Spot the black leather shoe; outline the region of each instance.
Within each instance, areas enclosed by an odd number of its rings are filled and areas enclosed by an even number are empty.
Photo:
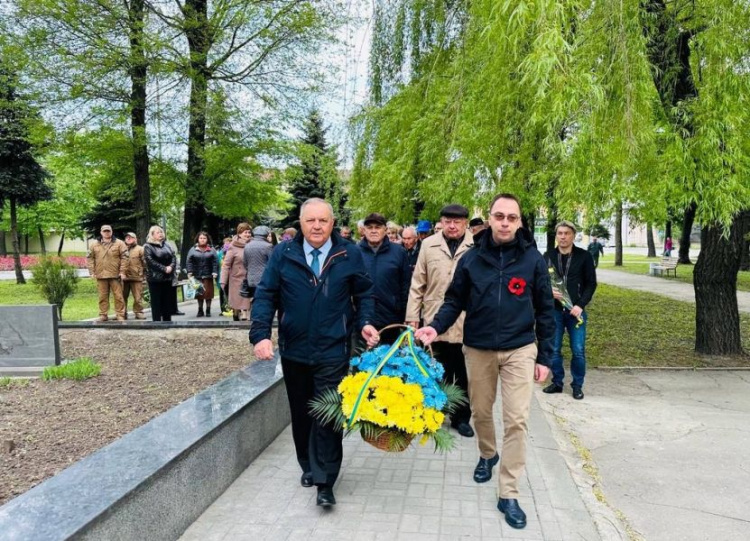
[[[473,478],[476,483],[483,483],[489,481],[492,476],[492,469],[499,461],[499,454],[497,454],[491,459],[480,458],[474,472]]]
[[[179,311],[177,311],[173,314],[172,315],[180,316],[184,316],[185,314],[184,312],[177,310]]]
[[[319,486],[317,496],[317,505],[326,508],[336,505],[336,501],[333,492],[332,488],[327,486]]]
[[[505,516],[506,523],[512,527],[518,529],[525,528],[527,524],[526,520],[526,516],[524,512],[520,507],[517,499],[506,499],[500,498],[498,502],[497,507]]]
[[[574,388],[572,392],[573,399],[580,400],[584,398],[584,394],[580,388]]]
[[[474,431],[468,422],[462,421],[464,422],[452,423],[451,426],[452,428],[456,429],[461,436],[469,438],[474,436]]]
[[[313,486],[313,477],[311,472],[304,472],[301,477],[300,479],[300,483],[302,487],[304,487],[308,488]]]
[[[564,388],[560,385],[556,385],[558,384],[551,383],[551,384],[544,388],[543,391],[544,393],[551,394],[558,393],[562,393],[563,389]]]

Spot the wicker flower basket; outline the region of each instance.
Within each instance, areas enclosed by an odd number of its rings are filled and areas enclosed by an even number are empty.
[[[401,452],[408,448],[414,436],[413,434],[401,433],[395,433],[392,431],[387,431],[382,433],[376,438],[367,438],[364,433],[361,433],[363,440],[378,449],[388,452]]]

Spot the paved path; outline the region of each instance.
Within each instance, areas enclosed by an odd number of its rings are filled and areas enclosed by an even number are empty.
[[[496,508],[496,475],[490,482],[480,485],[473,482],[472,475],[478,457],[475,438],[460,438],[458,449],[447,455],[434,454],[428,446],[391,454],[376,450],[355,435],[345,440],[343,469],[335,488],[338,505],[327,511],[315,506],[316,490],[299,486],[300,469],[296,462],[290,429],[285,430],[235,482],[183,535],[182,541],[337,540],[501,540],[596,540],[601,538],[562,455],[543,412],[534,400],[532,409],[526,474],[522,481],[520,502],[528,516],[528,527],[523,530],[514,530],[505,524],[503,516]],[[500,419],[500,409],[496,404],[496,419]]]
[[[597,278],[599,282],[619,287],[653,293],[677,300],[689,302],[695,302],[695,295],[693,285],[675,280],[606,269],[597,268]],[[737,291],[738,304],[740,312],[750,313],[750,292]]]
[[[542,406],[563,429],[577,438],[579,462],[573,469],[581,472],[580,455],[590,456],[587,470],[593,467],[599,478],[596,482],[609,506],[622,512],[634,531],[641,535],[633,539],[697,541],[702,540],[746,541],[750,536],[750,371],[646,371],[618,372],[591,370],[586,377],[586,398],[575,402],[568,393],[553,395],[538,394]]]

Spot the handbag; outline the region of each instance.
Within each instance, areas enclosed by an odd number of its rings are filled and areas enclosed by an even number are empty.
[[[247,280],[243,280],[240,289],[239,293],[241,297],[246,298],[251,298],[254,296],[255,288],[248,285]]]

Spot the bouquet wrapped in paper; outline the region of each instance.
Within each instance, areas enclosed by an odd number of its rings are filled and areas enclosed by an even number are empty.
[[[352,371],[336,389],[330,389],[311,402],[311,413],[323,422],[332,423],[349,433],[359,431],[363,439],[381,450],[396,452],[405,450],[416,436],[422,445],[433,439],[436,451],[447,451],[453,448],[455,437],[442,427],[445,415],[467,400],[463,391],[454,385],[442,383],[443,366],[414,343],[413,329],[407,328],[392,346],[380,346],[353,358],[350,363]]]
[[[563,308],[569,311],[574,307],[569,293],[567,290],[564,280],[553,266],[549,266],[548,270],[550,277],[553,290],[561,294],[562,298],[557,300],[562,304]],[[577,318],[578,322],[576,327],[580,326],[583,322],[583,320],[579,315]]]

